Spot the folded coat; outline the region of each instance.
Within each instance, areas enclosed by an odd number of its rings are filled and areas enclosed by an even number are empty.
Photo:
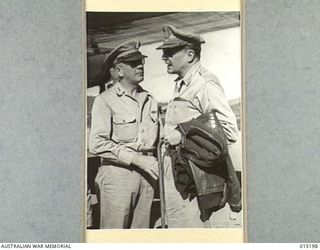
[[[241,187],[228,152],[228,147],[225,135],[219,121],[216,116],[215,111],[211,111],[187,122],[179,124],[178,129],[182,135],[182,143],[175,149],[169,151],[172,160],[173,172],[176,187],[184,199],[192,199],[197,197],[202,221],[208,220],[213,212],[223,208],[228,201],[232,211],[238,212],[242,210],[241,197]]]

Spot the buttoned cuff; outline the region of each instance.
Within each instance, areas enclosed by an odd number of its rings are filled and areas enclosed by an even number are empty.
[[[119,152],[118,159],[118,160],[129,166],[130,165],[131,165],[133,158],[136,154],[136,152],[133,152],[122,150]]]

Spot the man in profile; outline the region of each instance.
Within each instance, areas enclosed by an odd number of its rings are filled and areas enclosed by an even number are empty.
[[[99,191],[100,213],[100,228],[150,228],[150,212],[154,194],[152,183],[158,178],[158,164],[154,154],[159,131],[159,125],[157,107],[157,103],[153,97],[138,84],[144,80],[144,64],[146,56],[139,51],[140,42],[134,40],[123,43],[113,50],[106,58],[104,64],[107,69],[113,67],[117,74],[118,81],[108,88],[95,99],[92,110],[92,122],[89,140],[89,148],[92,153],[102,158],[102,163],[98,171],[95,181]]]
[[[220,123],[228,144],[236,143],[238,132],[236,118],[227,101],[222,88],[217,77],[201,66],[200,60],[201,54],[201,46],[205,41],[201,36],[181,31],[172,26],[168,25],[163,27],[164,37],[163,44],[157,48],[163,51],[162,59],[167,66],[167,74],[177,74],[174,91],[171,100],[168,105],[165,119],[164,132],[164,136],[167,149],[175,149],[182,143],[182,136],[177,125],[187,122],[202,115],[214,111],[218,121]],[[177,172],[172,161],[172,154],[167,150],[164,159],[166,209],[168,220],[168,227],[179,228],[191,228],[214,227],[208,219],[204,219],[199,209],[198,199],[192,196],[184,197],[178,188],[180,184],[176,182],[175,175]],[[232,204],[237,210],[241,205],[240,187],[238,180],[233,180],[237,189],[236,204]],[[226,195],[226,189],[221,189],[219,194],[224,200]],[[207,188],[207,183],[200,183],[201,185],[197,189]],[[216,177],[222,187],[226,181]],[[220,204],[219,201],[210,200],[210,202]],[[221,209],[224,205],[223,206],[213,209]],[[212,187],[216,187],[215,182]]]

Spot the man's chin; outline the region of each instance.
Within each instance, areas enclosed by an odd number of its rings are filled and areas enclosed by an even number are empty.
[[[144,80],[144,76],[138,76],[136,79],[138,83],[142,82]]]
[[[172,69],[168,68],[167,69],[167,73],[170,74],[174,74],[174,71]]]

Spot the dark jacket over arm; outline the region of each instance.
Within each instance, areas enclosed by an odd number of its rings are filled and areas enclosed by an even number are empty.
[[[187,122],[179,124],[178,129],[182,134],[183,139],[181,144],[177,150],[171,150],[171,155],[173,167],[173,171],[176,187],[184,199],[197,197],[202,220],[204,221],[210,218],[212,212],[216,211],[225,206],[226,202],[228,202],[232,210],[237,212],[241,211],[241,188],[228,152],[228,148],[226,138],[220,123],[216,116],[215,112],[211,111]]]

